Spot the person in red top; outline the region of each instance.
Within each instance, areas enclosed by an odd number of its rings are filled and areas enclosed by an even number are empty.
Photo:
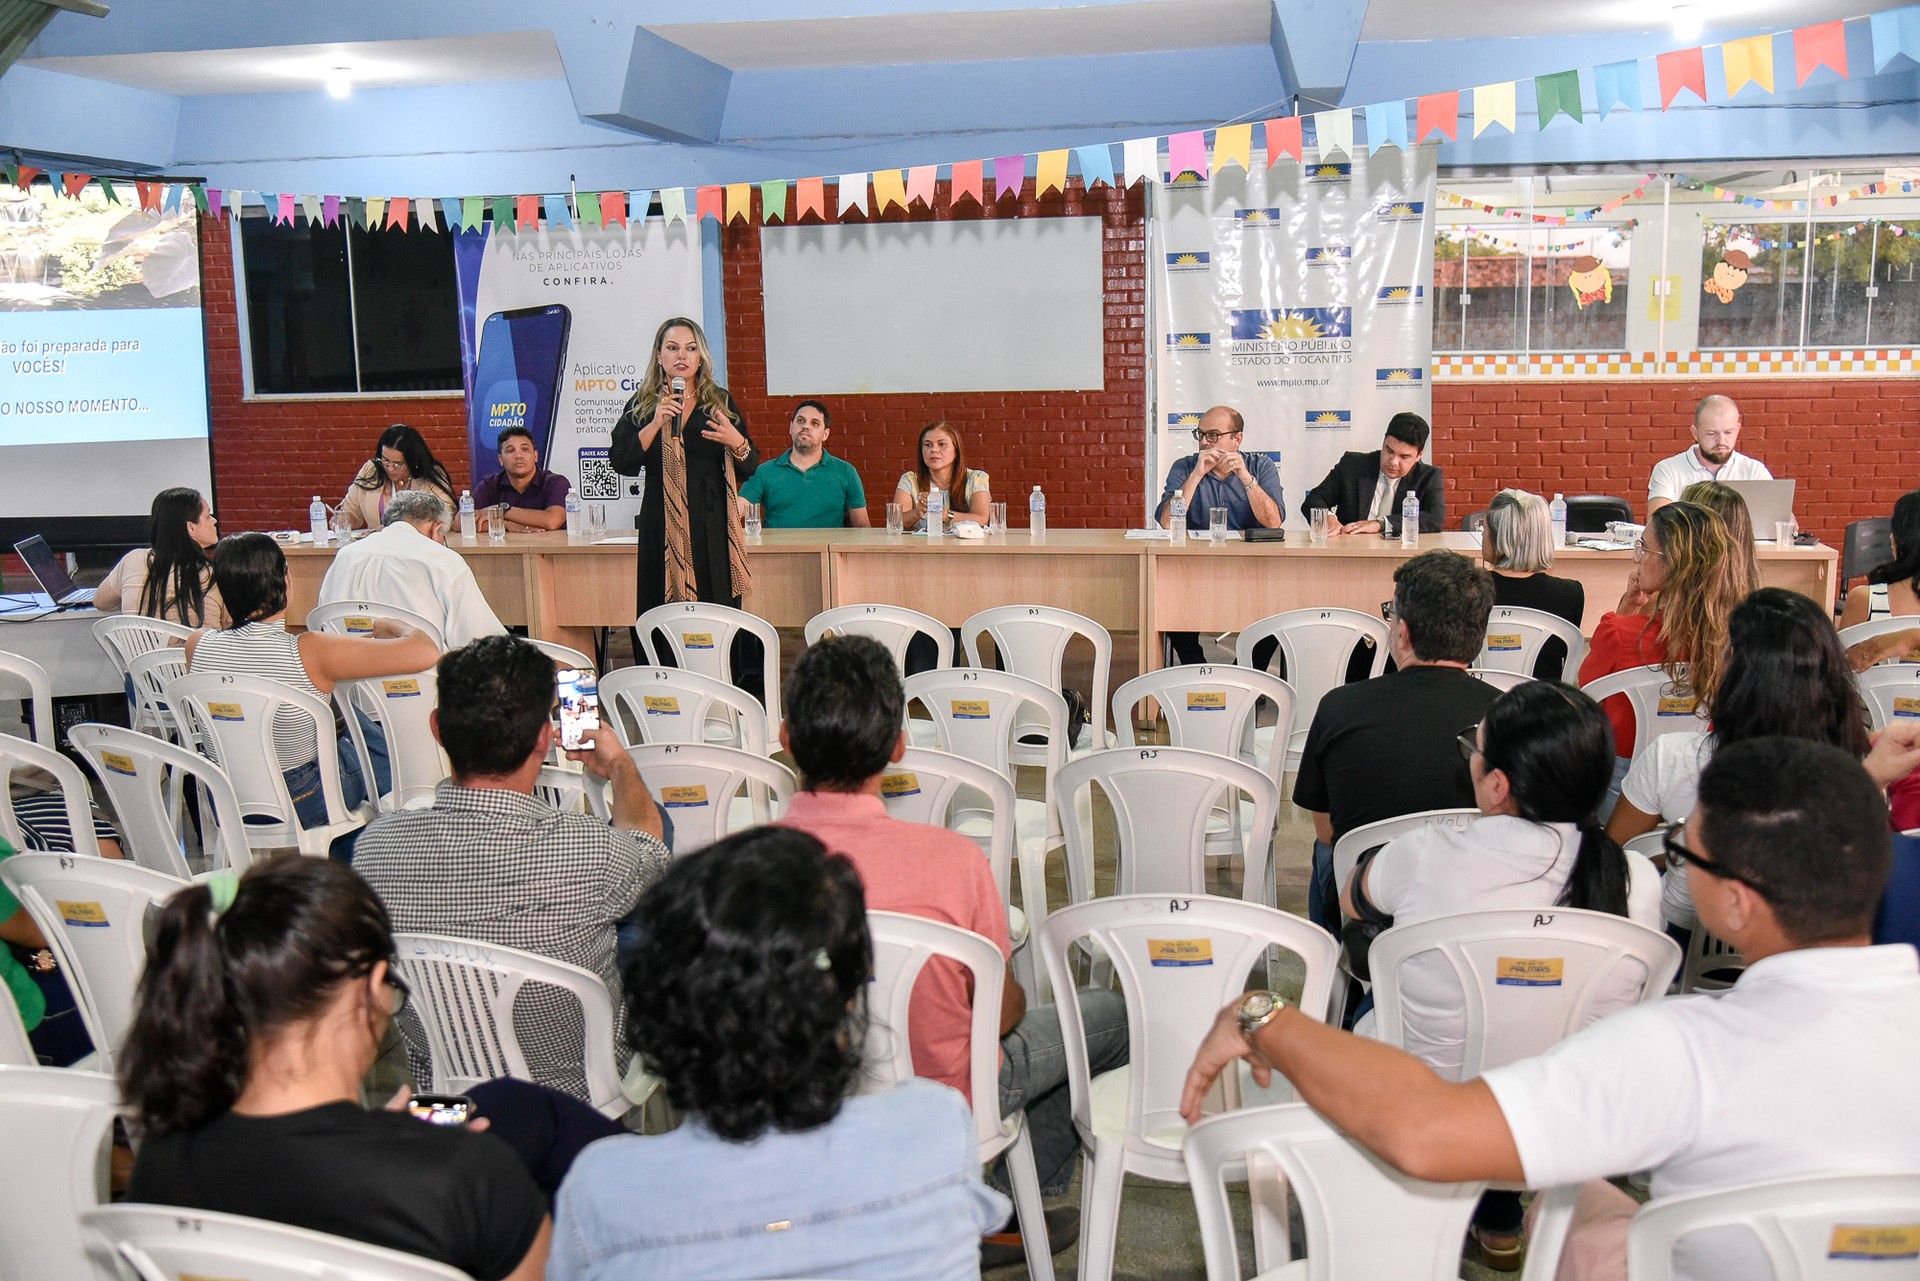
[[[1005,957],[1011,955],[1005,908],[983,852],[971,840],[947,829],[890,818],[880,797],[881,779],[905,752],[903,679],[888,651],[868,637],[844,636],[823,640],[803,652],[786,687],[781,742],[797,763],[804,782],[780,823],[807,832],[852,862],[862,878],[868,909],[905,912],[964,927],[992,940]],[[1009,968],[1002,1005],[1000,1111],[1025,1109],[1042,1193],[1053,1197],[1068,1190],[1080,1149],[1072,1118],[1062,1031],[1056,1006],[1029,1007]],[[920,981],[909,1013],[916,1073],[967,1091],[971,991],[959,966],[935,960]],[[1078,992],[1091,1071],[1096,1076],[1128,1062],[1129,1046],[1124,998],[1112,989],[1088,988]],[[1078,1235],[1071,1210],[1048,1212],[1050,1242],[1057,1252]]]
[[[1671,681],[1684,686],[1704,705],[1710,706],[1726,661],[1728,616],[1747,593],[1737,550],[1724,522],[1710,509],[1681,501],[1661,506],[1648,521],[1635,550],[1635,570],[1616,610],[1605,613],[1596,625],[1578,675],[1582,686],[1609,674],[1648,665],[1661,665]],[[1601,806],[1603,820],[1610,812],[1634,749],[1636,723],[1630,702],[1618,694],[1603,703],[1614,728],[1617,759],[1613,788]]]

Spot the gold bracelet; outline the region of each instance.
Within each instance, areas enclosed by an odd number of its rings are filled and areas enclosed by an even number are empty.
[[[752,450],[748,443],[743,442],[740,446],[730,449],[729,452],[736,461],[744,461]]]

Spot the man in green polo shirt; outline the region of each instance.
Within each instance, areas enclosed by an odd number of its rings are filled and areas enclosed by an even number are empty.
[[[798,404],[790,422],[790,450],[761,465],[739,489],[741,502],[762,503],[765,528],[807,528],[868,527],[870,523],[862,482],[854,466],[827,453],[824,446],[829,436],[829,413],[821,401],[809,399]]]

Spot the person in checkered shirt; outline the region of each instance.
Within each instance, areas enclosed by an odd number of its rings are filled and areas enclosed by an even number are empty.
[[[432,807],[383,815],[363,829],[353,864],[384,901],[397,932],[444,934],[533,952],[591,970],[606,983],[616,1015],[615,1038],[625,1068],[624,1010],[616,960],[617,925],[670,861],[661,817],[632,760],[608,730],[568,757],[610,783],[611,825],[589,815],[561,813],[532,794],[553,738],[555,664],[537,648],[512,636],[488,636],[447,654],[436,667],[440,702],[432,723],[454,773],[437,788]],[[515,1028],[534,1081],[586,1100],[582,1015],[576,1000],[556,989],[534,987],[516,1006]],[[424,1030],[409,1011],[399,1018],[416,1082],[430,1079]]]

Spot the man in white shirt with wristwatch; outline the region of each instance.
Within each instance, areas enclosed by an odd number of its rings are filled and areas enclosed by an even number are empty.
[[[1692,429],[1695,443],[1680,454],[1661,460],[1653,469],[1649,483],[1648,516],[1670,502],[1677,501],[1688,486],[1700,481],[1761,480],[1773,479],[1770,470],[1756,459],[1736,452],[1742,423],[1739,408],[1729,397],[1717,394],[1704,398],[1696,407]]]

